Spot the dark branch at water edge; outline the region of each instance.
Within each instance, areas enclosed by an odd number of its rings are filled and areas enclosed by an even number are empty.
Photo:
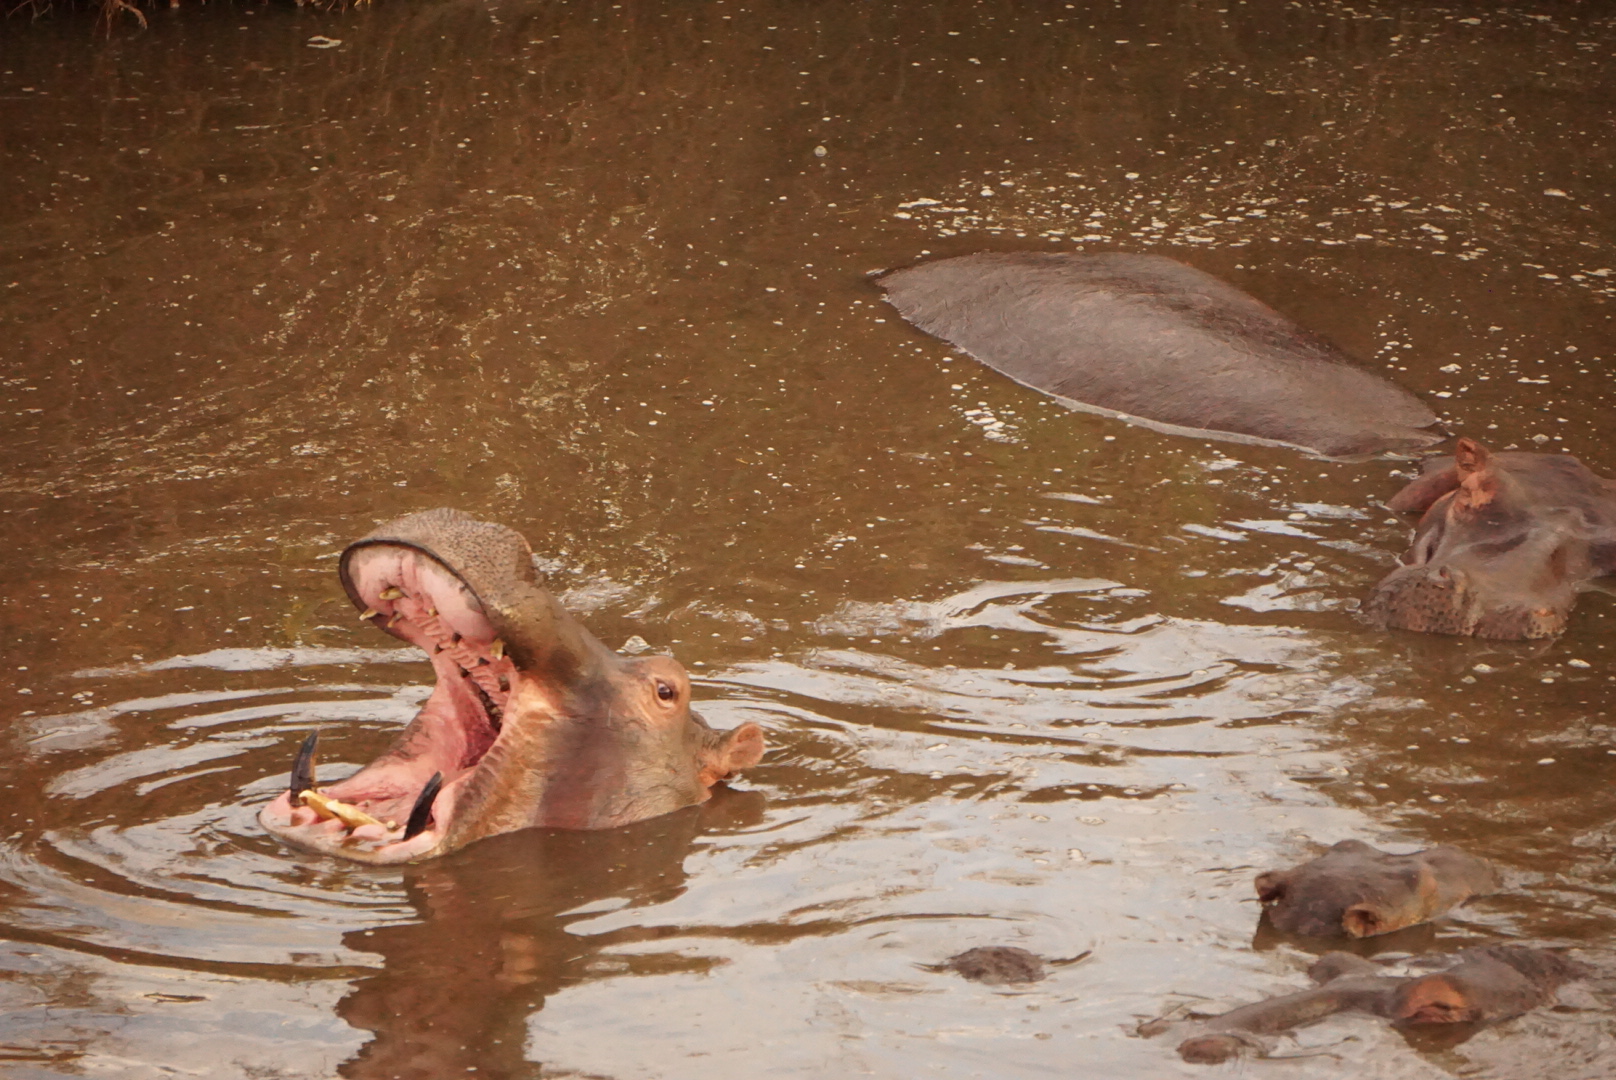
[[[149,24],[144,11],[166,7],[172,9],[206,3],[206,0],[0,0],[0,7],[6,16],[25,16],[36,20],[57,12],[68,13],[94,10],[109,29],[115,20],[127,16],[144,28]],[[290,0],[299,7],[312,7],[324,10],[335,10],[364,5],[370,0]],[[259,0],[259,6],[267,6],[271,0]]]

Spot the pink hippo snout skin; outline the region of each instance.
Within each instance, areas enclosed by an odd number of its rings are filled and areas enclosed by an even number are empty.
[[[603,645],[538,583],[527,542],[513,530],[447,508],[412,514],[383,526],[346,548],[339,565],[341,580],[362,619],[422,649],[432,662],[437,682],[423,709],[382,755],[352,776],[325,787],[317,783],[312,735],[295,758],[288,790],[259,811],[265,829],[300,848],[367,863],[402,863],[439,855],[484,837],[531,827],[598,829],[623,825],[706,801],[713,785],[761,760],[763,733],[755,723],[715,732],[691,708],[691,687],[685,668],[669,657],[626,658]]]

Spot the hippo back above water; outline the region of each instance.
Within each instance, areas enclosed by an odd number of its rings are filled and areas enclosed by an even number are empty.
[[[929,262],[887,273],[878,280],[889,300],[908,322],[962,349],[981,362],[1072,407],[1121,415],[1159,430],[1210,438],[1288,445],[1333,458],[1420,448],[1441,438],[1426,429],[1438,419],[1415,396],[1354,364],[1341,350],[1216,277],[1162,256],[1123,254],[983,253]]]

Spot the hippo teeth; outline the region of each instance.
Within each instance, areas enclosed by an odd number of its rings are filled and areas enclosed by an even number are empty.
[[[315,825],[314,833],[338,845],[360,840],[386,846],[409,840],[420,842],[449,827],[460,803],[453,797],[435,805],[445,788],[453,793],[503,733],[505,711],[520,671],[509,646],[461,580],[434,558],[403,546],[380,545],[360,549],[346,565],[350,596],[367,622],[423,649],[433,660],[441,692],[417,719],[417,731],[404,755],[373,765],[330,787],[329,798],[344,800],[354,811],[382,819],[385,835],[373,825],[351,825],[349,838],[335,833],[336,807],[323,809],[304,799],[303,792],[312,789],[312,778],[292,792],[291,801],[299,823]],[[311,821],[317,813],[324,824]]]
[[[317,729],[310,732],[301,745],[294,759],[290,775],[289,790],[294,801],[304,791],[314,788],[316,783],[315,770],[315,753],[319,734]]]
[[[424,831],[430,818],[434,801],[442,786],[443,776],[441,772],[435,772],[424,786],[413,807],[407,823],[403,839],[409,840]]]
[[[494,700],[488,691],[473,678],[468,671],[466,676],[468,683],[476,694],[489,724],[496,733],[502,729],[503,713],[502,708]]]
[[[385,823],[357,806],[331,797],[315,790],[304,790],[301,794],[301,802],[311,809],[323,820],[338,819],[351,830],[370,825],[378,826],[385,829],[396,827],[389,823]]]

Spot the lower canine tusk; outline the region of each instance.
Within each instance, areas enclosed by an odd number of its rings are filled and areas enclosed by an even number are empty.
[[[409,840],[424,831],[430,817],[434,801],[441,788],[443,778],[441,772],[435,772],[427,782],[413,807],[407,823],[403,839]]]
[[[293,800],[297,801],[302,792],[314,788],[316,783],[315,762],[315,754],[319,733],[317,729],[310,732],[303,742],[294,758],[290,776],[289,790]]]

